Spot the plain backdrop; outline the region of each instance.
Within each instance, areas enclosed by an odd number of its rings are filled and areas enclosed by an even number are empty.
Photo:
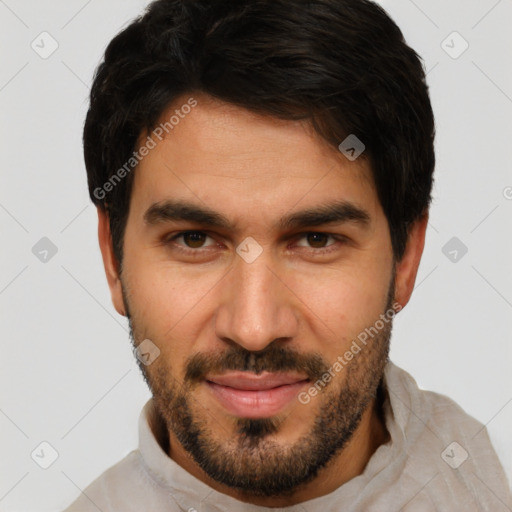
[[[137,446],[137,423],[140,410],[150,395],[131,353],[127,324],[112,308],[97,243],[95,210],[88,198],[81,144],[82,129],[92,75],[109,40],[147,5],[144,0],[0,0],[0,145],[0,224],[1,228],[0,275],[1,350],[0,363],[0,510],[4,512],[60,511],[73,500],[91,481]],[[448,395],[486,426],[511,481],[512,477],[512,175],[512,2],[508,0],[388,0],[381,2],[402,29],[409,44],[424,58],[437,125],[437,162],[433,203],[425,250],[413,298],[395,321],[391,359],[414,376],[421,387]],[[39,466],[57,458],[47,470]]]

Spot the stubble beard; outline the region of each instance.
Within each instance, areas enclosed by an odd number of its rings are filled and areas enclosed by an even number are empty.
[[[188,359],[184,384],[178,383],[164,363],[158,360],[150,366],[137,362],[152,395],[156,411],[165,424],[168,431],[173,433],[184,449],[210,478],[235,490],[248,497],[290,497],[301,487],[312,481],[317,475],[346,445],[359,425],[364,412],[376,396],[388,358],[392,327],[392,318],[383,327],[340,372],[346,372],[342,388],[336,389],[336,376],[307,406],[297,402],[296,407],[309,407],[321,399],[322,403],[309,431],[292,444],[284,445],[272,439],[279,431],[286,418],[281,416],[260,419],[236,418],[229,433],[227,427],[218,429],[224,440],[214,433],[217,423],[193,396],[194,389],[206,373],[219,373],[223,370],[261,371],[297,371],[307,373],[313,384],[329,371],[329,366],[320,356],[299,354],[272,343],[262,352],[252,353],[237,345],[231,347],[220,356],[197,354]],[[145,337],[136,334],[142,332],[128,312],[131,339],[134,346]],[[391,309],[394,295],[392,286],[388,294],[386,312]]]

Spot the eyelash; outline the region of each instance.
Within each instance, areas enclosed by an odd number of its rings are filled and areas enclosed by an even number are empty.
[[[318,254],[327,254],[334,250],[336,250],[339,243],[345,243],[348,239],[341,235],[335,235],[330,233],[310,231],[298,234],[293,238],[302,239],[310,235],[321,235],[329,237],[336,242],[325,247],[319,248],[309,248],[300,246],[308,252]],[[200,234],[205,235],[210,238],[214,238],[206,232],[195,230],[189,230],[180,232],[172,236],[168,237],[164,240],[164,245],[173,245],[178,248],[179,251],[191,255],[198,255],[212,246],[196,248],[196,249],[191,248],[175,243],[176,240],[188,234]]]

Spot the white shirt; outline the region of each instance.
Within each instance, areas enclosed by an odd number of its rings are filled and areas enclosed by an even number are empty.
[[[369,461],[363,473],[326,495],[292,506],[281,508],[270,508],[248,504],[216,491],[190,474],[170,458],[161,447],[150,427],[148,419],[153,407],[152,398],[145,404],[139,419],[139,447],[96,479],[65,512],[162,512],[280,512],[423,512],[440,511],[471,512],[475,511],[512,512],[512,499],[508,482],[484,426],[468,415],[449,398],[436,393],[420,390],[412,376],[389,361],[384,374],[384,386],[388,393],[384,405],[385,423],[391,439],[378,448]]]

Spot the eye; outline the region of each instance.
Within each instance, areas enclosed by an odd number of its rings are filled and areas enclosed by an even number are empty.
[[[213,243],[209,245],[204,245],[206,240],[209,239],[213,241],[213,239],[205,233],[200,231],[187,231],[185,232],[181,232],[167,240],[167,244],[173,242],[185,249],[199,249],[213,245],[215,244]],[[182,238],[183,244],[176,242]]]
[[[301,240],[305,240],[310,247],[316,249],[320,249],[328,247],[335,244],[339,238],[332,235],[325,233],[313,232],[302,235]],[[308,245],[299,243],[296,245],[303,247],[308,247]],[[333,240],[333,243],[327,244],[329,239]]]
[[[168,237],[165,241],[165,244],[185,253],[194,254],[198,255],[205,251],[214,247],[217,245],[216,240],[203,231],[184,231]],[[345,240],[345,237],[326,233],[316,232],[311,232],[298,235],[296,246],[304,248],[314,254],[323,254],[338,249],[338,245],[342,244]]]

